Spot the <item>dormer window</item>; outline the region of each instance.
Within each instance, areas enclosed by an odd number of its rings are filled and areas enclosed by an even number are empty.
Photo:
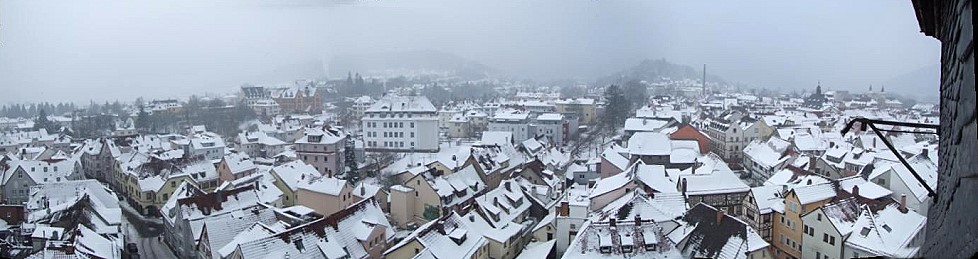
[[[306,249],[305,248],[301,238],[294,240],[294,244],[299,251],[302,252]]]

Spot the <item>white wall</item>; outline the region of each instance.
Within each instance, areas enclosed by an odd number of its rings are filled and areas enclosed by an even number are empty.
[[[802,258],[816,258],[816,255],[821,255],[820,259],[824,259],[827,254],[829,259],[841,259],[840,254],[843,249],[844,239],[825,215],[820,208],[802,217],[802,223],[800,227],[803,232],[805,224],[814,229],[814,234],[810,236],[804,233],[802,235]],[[828,234],[829,237],[835,237],[835,242],[833,246],[823,241],[824,234]],[[821,215],[821,220],[817,220],[819,215]]]

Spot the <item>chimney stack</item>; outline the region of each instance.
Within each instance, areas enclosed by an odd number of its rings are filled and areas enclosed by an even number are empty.
[[[812,172],[816,171],[815,170],[815,166],[817,159],[818,158],[813,155],[811,156],[810,157],[809,166],[808,170]]]
[[[684,177],[681,181],[681,193],[685,194],[687,190],[687,179],[685,178]]]
[[[859,187],[857,186],[853,186],[852,192],[853,196],[859,196]]]
[[[908,210],[906,206],[907,201],[906,203],[907,197],[906,199],[906,194],[901,194],[900,200],[899,211],[903,213],[907,213],[908,211]]]
[[[718,226],[721,222],[724,216],[724,212],[723,209],[719,209],[719,207],[716,212],[716,223]]]
[[[641,226],[641,224],[642,220],[640,215],[638,214],[636,214],[634,218],[635,226]]]
[[[569,216],[569,203],[566,201],[562,201],[559,208],[558,209],[558,215],[563,216]]]
[[[510,192],[512,192],[511,183],[510,181],[506,181],[504,184],[506,190]]]
[[[612,228],[616,227],[616,220],[613,216],[611,219],[610,217],[609,223]]]

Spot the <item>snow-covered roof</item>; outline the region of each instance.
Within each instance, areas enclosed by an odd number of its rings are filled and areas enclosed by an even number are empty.
[[[610,222],[589,222],[584,224],[578,234],[571,242],[563,255],[562,259],[595,258],[622,258],[626,255],[621,250],[622,246],[627,244],[628,239],[632,241],[632,252],[627,254],[627,258],[638,258],[677,259],[684,258],[678,249],[673,248],[676,244],[664,238],[660,225],[643,219],[641,223],[637,225],[634,220],[622,221],[616,221],[615,227],[610,226]],[[654,251],[645,249],[645,245],[655,246]],[[617,234],[617,239],[611,236]],[[602,253],[602,248],[608,249]],[[639,243],[642,246],[634,246]]]
[[[745,157],[746,157],[763,168],[774,168],[786,162],[791,157],[782,155],[787,145],[780,145],[780,143],[788,143],[776,137],[771,137],[766,143],[759,140],[752,141],[743,150]]]
[[[628,165],[629,161],[627,157],[623,156],[612,147],[609,147],[604,150],[600,156],[609,162],[620,170],[624,170]]]
[[[917,174],[923,178],[926,184],[932,189],[936,190],[938,182],[937,179],[937,166],[931,160],[919,155],[907,160],[908,162]],[[905,183],[911,192],[919,202],[926,199],[929,194],[927,190],[913,175],[906,167],[901,164],[893,164],[890,170]],[[862,193],[862,189],[860,189],[860,193]]]
[[[385,254],[394,250],[413,240],[418,241],[424,248],[416,258],[470,258],[481,248],[486,245],[488,241],[483,236],[472,233],[469,226],[464,219],[454,212],[437,220],[434,220],[412,232],[409,236],[399,243],[392,246]],[[464,238],[456,238],[459,236],[464,236]]]
[[[808,220],[810,214],[815,213],[821,210],[824,216],[832,223],[842,236],[848,236],[852,231],[852,227],[861,212],[861,208],[860,205],[855,198],[847,198],[827,204],[803,216]]]
[[[621,173],[616,175],[602,179],[598,180],[597,182],[591,190],[589,198],[594,198],[600,196],[604,194],[624,187],[633,180],[633,175],[630,173]]]
[[[535,118],[539,121],[560,121],[563,119],[563,115],[562,115],[558,113],[545,113],[540,115]]]
[[[321,128],[306,128],[303,137],[295,141],[296,144],[304,144],[308,143],[319,144],[334,144],[345,139],[347,134],[342,131],[337,129],[326,127]]]
[[[368,240],[361,240],[362,236],[368,235],[377,228],[382,228],[385,237],[393,236],[393,230],[380,208],[378,203],[371,198],[360,202],[330,216],[292,227],[280,232],[237,244],[243,258],[363,258],[369,256],[363,244]]]
[[[647,132],[639,132],[634,134],[631,138],[629,138],[627,147],[632,155],[647,155],[662,156],[669,155],[671,150],[671,143],[668,135],[659,133]]]
[[[308,190],[313,192],[325,194],[333,196],[339,196],[344,188],[350,187],[349,186],[346,180],[330,177],[315,177],[305,180],[299,181],[298,186],[299,190],[300,189]]]
[[[54,220],[82,200],[88,200],[85,212],[95,227],[97,232],[102,233],[114,234],[118,232],[122,222],[122,212],[115,194],[96,180],[76,180],[51,183],[33,186],[28,202],[25,206],[25,210],[28,211],[27,222],[35,222],[50,219]]]
[[[220,252],[224,250],[225,245],[229,244],[239,236],[241,232],[251,229],[254,225],[259,224],[267,226],[272,225],[278,222],[274,209],[264,205],[258,204],[252,206],[239,208],[231,212],[203,219],[202,223],[206,229],[207,233],[207,244],[210,245],[213,258],[223,258]]]
[[[846,239],[845,244],[863,251],[869,252],[876,256],[903,258],[916,257],[919,247],[912,246],[911,241],[924,229],[926,221],[925,217],[913,211],[901,212],[896,204],[892,204],[874,213],[869,207],[864,206],[860,215],[853,225],[851,235]]]
[[[792,190],[796,195],[801,205],[806,205],[815,202],[826,200],[835,197],[837,194],[836,190],[832,183],[826,182],[827,183],[816,184],[796,187]]]
[[[255,169],[257,168],[254,163],[247,154],[243,153],[232,153],[224,156],[224,161],[227,165],[230,172],[234,174]]]
[[[300,160],[289,162],[272,168],[271,171],[278,176],[288,188],[294,191],[298,190],[298,183],[303,180],[318,176],[320,175],[317,170],[313,166],[306,164]]]
[[[603,221],[613,217],[619,220],[623,220],[634,219],[637,215],[644,220],[652,220],[658,223],[674,220],[684,214],[689,208],[685,197],[680,193],[660,193],[646,194],[640,190],[629,193],[610,203],[601,210],[597,218]]]
[[[389,95],[391,96],[386,96],[372,104],[365,112],[436,112],[437,110],[427,97],[423,96],[399,96]]]
[[[520,254],[515,259],[534,259],[547,258],[550,254],[556,243],[556,239],[548,241],[542,242],[534,242],[527,244]]]
[[[667,174],[666,168],[662,165],[646,165],[643,161],[638,161],[629,168],[635,175],[637,179],[650,188],[657,192],[673,193],[678,192],[677,183],[671,178]]]
[[[766,185],[751,188],[751,193],[754,197],[754,201],[758,209],[758,213],[765,214],[773,212],[778,207],[783,207],[784,200],[783,195],[785,191],[785,186],[781,185]]]
[[[683,239],[685,246],[677,248],[694,257],[729,258],[746,259],[749,252],[753,252],[770,246],[746,223],[731,215],[722,214],[718,216],[718,210],[708,205],[700,203],[689,210],[682,219],[693,229],[683,229],[686,233]]]
[[[627,132],[633,131],[636,132],[656,132],[670,123],[664,120],[653,119],[643,118],[628,118],[625,122],[623,129]]]

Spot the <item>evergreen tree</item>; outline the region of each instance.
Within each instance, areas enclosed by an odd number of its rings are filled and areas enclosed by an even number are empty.
[[[646,86],[638,80],[634,79],[625,83],[624,91],[629,101],[636,107],[640,107],[645,106],[648,102],[648,91]]]
[[[135,125],[137,129],[144,130],[151,128],[150,121],[150,115],[145,111],[145,107],[141,104],[139,106],[139,110],[136,121],[135,120]]]
[[[54,133],[57,129],[56,125],[47,119],[47,113],[44,109],[40,109],[38,117],[34,121],[34,130],[38,130],[43,129],[50,133]]]
[[[616,129],[624,124],[624,122],[628,117],[631,110],[631,102],[629,101],[621,87],[617,85],[611,85],[604,91],[604,97],[607,104],[604,113],[601,117],[603,123],[612,129]]]

